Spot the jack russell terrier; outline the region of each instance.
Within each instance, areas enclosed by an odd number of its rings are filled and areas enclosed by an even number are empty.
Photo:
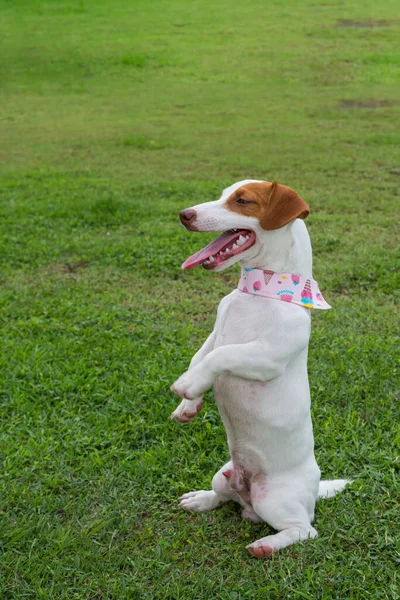
[[[241,275],[238,287],[223,299],[219,306],[214,330],[191,361],[189,369],[170,387],[183,400],[170,417],[182,423],[190,422],[201,409],[203,394],[212,386],[226,432],[231,460],[214,475],[211,490],[185,493],[180,499],[180,505],[187,511],[208,511],[229,500],[237,501],[243,507],[242,516],[255,522],[265,522],[279,532],[258,540],[246,547],[257,558],[269,557],[283,547],[318,535],[312,524],[317,497],[332,497],[344,488],[348,480],[320,481],[320,470],[315,459],[307,364],[311,320],[310,309],[330,309],[312,276],[312,250],[304,219],[309,215],[309,207],[295,191],[285,185],[255,180],[243,180],[224,190],[219,200],[197,205],[180,212],[181,223],[190,231],[225,231],[212,242],[184,262],[183,270],[200,265],[208,271],[221,271],[237,262],[241,264]]]

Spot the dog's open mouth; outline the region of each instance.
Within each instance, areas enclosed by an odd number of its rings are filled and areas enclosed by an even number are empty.
[[[201,264],[206,270],[211,270],[225,262],[234,256],[240,254],[255,244],[256,236],[254,232],[245,229],[241,230],[235,229],[231,229],[221,234],[208,245],[188,258],[182,265],[182,269],[189,269]]]

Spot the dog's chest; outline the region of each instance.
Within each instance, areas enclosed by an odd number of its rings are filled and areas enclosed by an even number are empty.
[[[223,299],[218,310],[218,314],[216,324],[216,340],[215,347],[231,344],[241,344],[257,340],[277,338],[279,342],[280,330],[279,323],[285,322],[285,312],[288,308],[277,301],[266,298],[261,298],[235,290]]]

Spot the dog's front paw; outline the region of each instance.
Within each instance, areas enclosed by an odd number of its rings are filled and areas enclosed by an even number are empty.
[[[201,396],[211,387],[213,380],[200,370],[197,368],[193,368],[182,375],[170,388],[178,397],[190,400],[194,400]]]
[[[184,399],[175,410],[171,415],[171,419],[184,424],[188,423],[193,420],[195,416],[199,413],[202,407],[202,396],[193,400],[188,400]]]

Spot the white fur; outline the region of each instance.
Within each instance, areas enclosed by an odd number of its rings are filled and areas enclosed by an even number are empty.
[[[181,498],[181,507],[191,511],[209,510],[232,498],[243,506],[243,516],[252,520],[263,520],[279,532],[256,541],[247,548],[257,557],[269,556],[274,552],[291,544],[318,535],[312,524],[317,496],[329,497],[343,489],[348,481],[320,482],[320,472],[314,456],[314,445],[310,409],[310,397],[307,370],[307,356],[310,333],[310,311],[299,306],[241,292],[235,289],[220,302],[214,330],[192,360],[188,370],[170,388],[183,400],[171,417],[186,423],[199,411],[203,394],[212,386],[227,436],[231,460],[214,475],[211,491],[190,492]],[[195,206],[196,214],[196,228],[200,231],[219,231],[235,228],[251,229],[257,234],[254,246],[214,270],[221,270],[240,260],[241,266],[295,273],[304,277],[312,277],[312,250],[304,221],[297,219],[279,230],[264,231],[256,218],[243,216],[227,209],[225,202],[235,189],[251,181],[246,179],[226,189],[219,200]],[[249,474],[249,494],[240,490],[242,470]],[[230,479],[221,473],[229,470],[233,473]]]

